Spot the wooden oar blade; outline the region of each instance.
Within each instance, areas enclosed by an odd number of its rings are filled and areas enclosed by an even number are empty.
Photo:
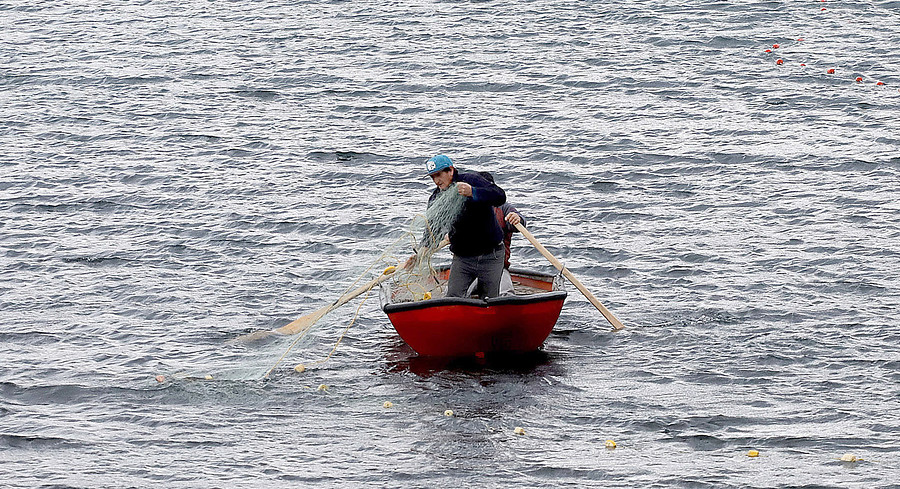
[[[304,331],[309,328],[325,315],[330,309],[329,305],[314,312],[299,318],[284,326],[275,329],[258,331],[244,335],[228,342],[231,343],[251,343],[260,341],[276,335],[280,336],[297,334]]]
[[[291,335],[300,333],[308,329],[331,310],[332,306],[326,306],[314,312],[301,317],[284,326],[281,327],[274,330],[275,332],[286,335]]]
[[[261,331],[255,331],[238,337],[227,341],[227,343],[232,345],[239,343],[255,343],[278,334],[278,332],[273,329],[265,329]]]
[[[307,330],[325,315],[332,310],[369,291],[376,286],[388,279],[390,275],[394,272],[394,267],[389,267],[379,276],[367,283],[352,291],[347,293],[341,297],[332,304],[324,307],[314,312],[301,317],[291,322],[284,326],[274,329],[254,332],[237,338],[231,342],[235,343],[240,342],[252,342],[261,340],[274,335],[292,335],[300,333]]]

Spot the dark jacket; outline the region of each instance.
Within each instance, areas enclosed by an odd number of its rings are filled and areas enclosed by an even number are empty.
[[[485,254],[494,250],[502,243],[504,234],[495,217],[493,207],[498,207],[506,203],[506,196],[503,190],[477,173],[460,172],[454,168],[453,183],[464,182],[472,186],[473,196],[467,199],[460,214],[449,230],[450,246],[451,251],[457,255],[467,257]],[[435,200],[441,191],[436,188],[429,199],[429,205]]]
[[[496,218],[500,226],[504,233],[503,241],[505,248],[505,258],[504,267],[508,269],[510,267],[511,245],[512,234],[518,231],[514,226],[505,220],[507,215],[514,212],[519,215],[522,227],[527,227],[527,223],[526,219],[515,207],[508,203],[506,203],[501,206],[494,208]]]

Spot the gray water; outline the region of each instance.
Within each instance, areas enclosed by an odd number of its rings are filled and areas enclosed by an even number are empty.
[[[643,2],[635,1],[336,2],[151,1],[0,2],[0,486],[16,487],[899,487],[900,473],[900,362],[897,312],[900,301],[900,184],[900,1]],[[542,352],[519,359],[438,361],[419,357],[399,339],[373,296],[330,313],[284,357],[292,338],[247,345],[228,342],[248,332],[278,327],[330,303],[370,269],[423,209],[432,184],[422,176],[425,158],[445,152],[464,169],[491,171],[536,235],[627,327],[617,333],[574,288]],[[513,265],[549,272],[550,264],[519,235],[513,242]],[[332,358],[323,361],[348,324],[350,328]],[[864,461],[840,462],[847,452]]]

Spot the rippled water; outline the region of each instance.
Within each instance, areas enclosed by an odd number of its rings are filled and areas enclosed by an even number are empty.
[[[896,487],[900,476],[899,246],[900,4],[895,1],[671,2],[268,2],[0,3],[0,359],[0,479],[5,487],[338,487]],[[558,325],[540,353],[519,359],[443,362],[418,357],[397,338],[374,298],[345,306],[329,316],[279,364],[268,381],[260,380],[291,344],[288,338],[253,346],[227,342],[247,332],[279,326],[332,302],[394,242],[426,201],[431,183],[421,177],[423,159],[443,151],[465,168],[492,171],[540,238],[628,327],[616,333],[573,287]],[[550,270],[542,256],[519,236],[514,241],[514,265]],[[358,317],[331,360],[321,361],[358,311]],[[865,460],[851,464],[836,460],[849,451]],[[290,369],[299,362],[312,366],[300,375]]]

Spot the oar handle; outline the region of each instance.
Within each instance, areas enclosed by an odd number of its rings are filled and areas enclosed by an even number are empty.
[[[395,269],[394,267],[389,267],[382,274],[366,284],[346,294],[337,300],[330,308],[330,310],[338,307],[344,304],[375,287],[379,285],[390,277],[394,273]]]
[[[518,231],[529,240],[536,249],[555,267],[591,302],[616,330],[624,329],[624,325],[573,275],[562,263],[539,242],[521,223],[515,224],[515,226]]]

